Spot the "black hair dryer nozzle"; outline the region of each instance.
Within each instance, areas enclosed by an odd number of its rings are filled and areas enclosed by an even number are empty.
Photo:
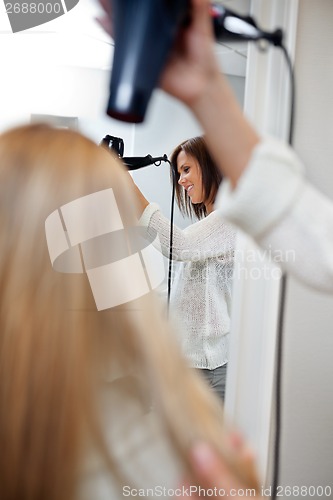
[[[133,123],[138,123],[143,121],[148,103],[153,90],[158,83],[158,79],[180,25],[185,21],[188,12],[189,0],[110,0],[112,6],[115,46],[110,88],[110,97],[107,112],[110,117]]]

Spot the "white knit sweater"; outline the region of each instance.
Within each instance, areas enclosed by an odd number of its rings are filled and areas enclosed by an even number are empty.
[[[173,259],[180,262],[173,277],[170,301],[170,312],[179,333],[183,353],[192,367],[211,369],[224,365],[228,360],[230,323],[231,282],[233,268],[235,233],[234,227],[225,223],[217,212],[212,212],[210,215],[182,230],[174,226],[173,241]],[[151,204],[146,207],[140,220],[140,224],[146,226],[149,238],[154,239],[157,231],[159,237],[163,253],[168,258],[169,252],[170,221],[162,215],[157,204]]]

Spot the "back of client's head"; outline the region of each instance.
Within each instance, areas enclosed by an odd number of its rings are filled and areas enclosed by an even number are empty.
[[[92,293],[99,265],[104,271],[105,255],[100,250],[94,255],[94,245],[86,247],[80,243],[85,229],[97,238],[86,237],[89,243],[99,240],[109,222],[122,234],[126,234],[125,243],[118,252],[119,260],[124,247],[130,256],[137,248],[129,234],[136,223],[130,184],[122,167],[109,153],[73,131],[57,130],[41,125],[17,128],[0,136],[0,441],[2,445],[0,459],[0,499],[74,499],[78,494],[78,486],[85,469],[87,457],[96,457],[106,468],[108,474],[120,485],[128,471],[123,454],[118,452],[117,443],[125,444],[129,434],[129,429],[136,425],[138,415],[149,411],[153,401],[153,412],[172,452],[190,470],[186,452],[193,440],[203,438],[209,441],[220,439],[221,417],[219,405],[204,386],[184,364],[150,293],[138,295],[136,300],[120,300],[114,307],[101,304],[99,296]],[[131,299],[136,278],[115,273],[112,288],[126,297],[126,285]],[[94,205],[85,204],[91,194],[102,192],[107,195],[96,214]],[[69,264],[61,260],[69,249],[74,251],[74,258]],[[142,451],[139,446],[135,452],[128,447],[129,458],[133,460]],[[111,428],[111,437],[106,440],[107,427]],[[223,452],[223,441],[216,444]]]

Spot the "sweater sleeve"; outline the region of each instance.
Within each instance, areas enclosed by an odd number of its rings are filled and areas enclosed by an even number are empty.
[[[303,173],[303,167],[293,150],[281,142],[271,138],[261,142],[255,149],[248,166],[236,188],[232,190],[229,181],[224,182],[219,191],[216,204],[226,219],[235,224],[252,236],[261,247],[269,251],[270,255],[281,264],[284,269],[312,287],[322,291],[333,292],[333,203],[305,180]]]
[[[235,228],[224,221],[220,214],[216,212],[213,212],[205,218],[191,225],[183,230],[174,225],[173,228],[173,259],[184,262],[193,261],[199,261],[218,257],[222,261],[228,262],[233,260],[234,256]],[[138,223],[147,228],[148,237],[152,242],[155,238],[157,232],[163,253],[167,258],[169,255],[170,227],[170,222],[161,212],[157,204],[150,204],[145,209]]]

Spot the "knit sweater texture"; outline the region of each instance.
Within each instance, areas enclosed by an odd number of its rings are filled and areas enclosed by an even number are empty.
[[[235,238],[236,232],[232,225],[226,223],[217,212],[213,212],[205,218],[182,230],[175,226],[173,230],[173,260],[178,261],[173,275],[170,302],[170,313],[177,330],[183,353],[191,366],[196,368],[213,369],[223,365],[228,361],[230,326],[231,287],[233,267]],[[157,231],[163,254],[168,258],[169,254],[170,222],[161,212],[157,204],[149,204],[141,216],[140,224],[146,226],[149,239],[154,240]]]

